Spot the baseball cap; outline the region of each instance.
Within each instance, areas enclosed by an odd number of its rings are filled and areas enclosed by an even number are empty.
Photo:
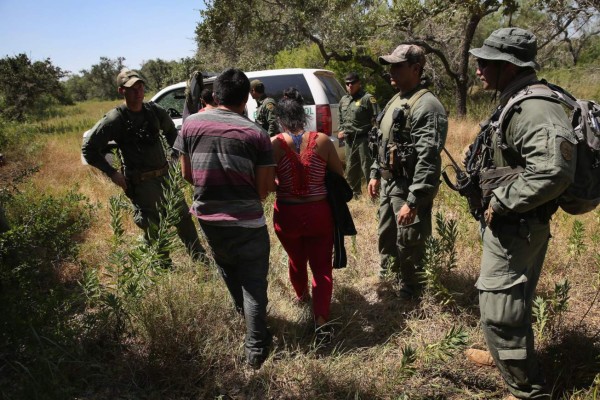
[[[418,63],[424,67],[426,62],[425,55],[425,50],[421,47],[416,45],[406,44],[402,44],[395,48],[391,54],[382,56],[379,57],[379,63],[383,65],[394,64],[400,63],[405,61],[409,61],[411,63]]]
[[[125,68],[120,71],[117,77],[117,87],[132,87],[136,82],[140,81],[145,84],[145,81],[140,77],[139,72]]]
[[[358,81],[360,81],[360,79],[359,75],[355,72],[349,72],[345,77],[344,79],[345,83],[350,83]]]
[[[512,27],[510,28],[502,28],[495,31],[485,40],[482,47],[471,49],[469,52],[477,58],[488,60],[506,61],[521,67],[531,67],[537,69],[541,68],[535,60],[537,53],[537,41],[534,34],[521,28]]]

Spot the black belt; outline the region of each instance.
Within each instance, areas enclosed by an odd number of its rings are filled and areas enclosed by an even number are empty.
[[[166,175],[168,172],[169,168],[168,164],[164,164],[166,165],[161,168],[157,169],[143,172],[140,173],[140,181],[144,181],[150,179]]]
[[[158,169],[146,171],[129,171],[125,170],[125,177],[130,180],[135,184],[140,183],[144,181],[163,176],[167,175],[169,170],[169,166],[167,162],[164,166]]]

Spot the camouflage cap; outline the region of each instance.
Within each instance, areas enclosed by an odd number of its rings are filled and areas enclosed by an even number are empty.
[[[360,81],[360,77],[359,76],[356,72],[352,71],[347,74],[344,79],[345,83],[350,83],[358,81]]]
[[[382,56],[379,57],[379,63],[383,65],[395,64],[407,61],[411,64],[420,63],[424,68],[426,61],[425,54],[425,50],[421,47],[416,45],[406,44],[402,44],[395,48],[391,54]]]
[[[520,67],[531,67],[537,69],[541,68],[535,60],[537,52],[537,41],[534,34],[526,30],[519,28],[513,27],[511,28],[502,28],[495,31],[485,40],[482,47],[471,49],[470,53],[477,58],[488,60],[506,61]]]
[[[136,82],[140,81],[145,84],[145,82],[138,73],[139,72],[125,68],[120,71],[117,77],[117,87],[132,87]]]
[[[256,79],[250,82],[250,88],[251,90],[255,90],[260,93],[264,93],[264,85],[260,80]]]

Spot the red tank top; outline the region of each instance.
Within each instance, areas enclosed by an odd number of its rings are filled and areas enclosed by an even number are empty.
[[[309,136],[307,146],[298,154],[290,148],[281,133],[277,135],[277,139],[281,147],[285,152],[284,156],[279,160],[276,169],[277,176],[279,183],[277,189],[277,197],[281,198],[304,197],[326,195],[325,176],[327,164],[325,160],[318,154],[314,151],[316,144],[317,132],[306,132]]]

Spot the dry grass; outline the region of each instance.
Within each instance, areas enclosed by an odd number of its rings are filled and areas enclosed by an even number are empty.
[[[115,352],[102,370],[100,382],[110,384],[90,388],[86,399],[101,399],[122,396],[130,398],[315,399],[500,399],[508,393],[494,368],[477,368],[467,363],[459,350],[445,359],[425,359],[423,350],[429,344],[436,343],[454,326],[463,326],[468,335],[468,345],[484,346],[478,323],[477,293],[474,287],[481,253],[477,225],[469,216],[464,202],[443,184],[433,210],[459,223],[458,265],[443,281],[456,294],[454,306],[442,306],[427,293],[420,303],[405,303],[396,298],[394,285],[378,281],[378,266],[376,205],[364,198],[349,203],[359,235],[345,239],[349,262],[347,268],[334,271],[334,291],[332,317],[336,330],[335,342],[325,347],[314,346],[310,306],[296,306],[287,274],[287,258],[271,229],[271,269],[269,273],[269,320],[275,339],[274,352],[259,372],[250,371],[241,362],[244,323],[234,313],[224,285],[212,266],[208,269],[191,263],[180,249],[175,255],[176,270],[162,280],[140,305],[130,338],[121,353]],[[552,223],[553,237],[537,293],[550,294],[556,281],[567,277],[572,285],[570,308],[559,331],[538,345],[550,382],[556,386],[556,398],[590,386],[594,375],[600,371],[597,358],[600,353],[600,307],[597,301],[581,322],[597,291],[599,268],[597,256],[600,251],[600,210],[578,218],[585,225],[587,250],[575,259],[567,251],[574,217],[559,212]],[[81,260],[90,268],[101,268],[107,261],[111,233],[108,224],[107,199],[118,191],[108,179],[80,164],[79,151],[82,131],[76,130],[46,137],[45,150],[40,155],[41,169],[33,183],[46,192],[74,187],[101,206],[82,246]],[[468,120],[452,121],[447,146],[456,159],[477,132],[477,123]],[[413,373],[401,368],[402,350],[407,345],[418,350]],[[79,110],[88,120],[98,118],[115,104],[93,104]],[[128,235],[135,236],[140,233],[130,220],[126,227]],[[271,197],[266,204],[268,218],[272,215]]]

